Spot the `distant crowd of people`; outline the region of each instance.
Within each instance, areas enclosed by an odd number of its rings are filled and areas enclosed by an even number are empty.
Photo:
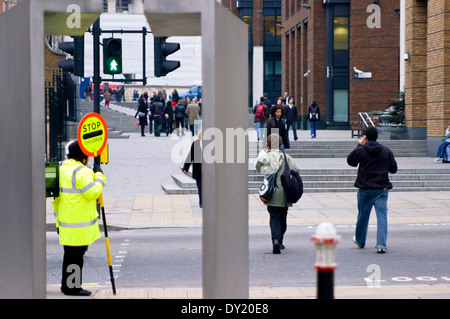
[[[149,125],[149,133],[159,137],[163,132],[167,136],[175,130],[178,136],[185,135],[184,128],[191,130],[192,137],[196,135],[201,127],[201,109],[202,99],[197,100],[195,95],[191,101],[189,96],[184,98],[180,98],[176,89],[173,89],[172,95],[167,101],[163,91],[153,92],[152,97],[148,98],[148,93],[144,92],[138,99],[138,109],[135,115],[137,119],[136,124],[141,127],[141,136],[145,136],[145,126]]]
[[[272,129],[278,129],[280,135],[283,139],[283,148],[290,148],[289,139],[289,131],[292,126],[294,140],[298,140],[297,129],[298,111],[293,97],[289,96],[288,92],[285,92],[283,97],[279,97],[273,106],[266,92],[260,99],[259,103],[254,106],[252,111],[255,115],[255,124],[257,132],[257,139],[259,140],[263,138],[263,129],[266,128],[267,132],[266,136],[270,135]],[[311,138],[316,138],[317,134],[317,122],[320,121],[320,109],[316,101],[314,99],[309,107],[307,116],[310,126]]]

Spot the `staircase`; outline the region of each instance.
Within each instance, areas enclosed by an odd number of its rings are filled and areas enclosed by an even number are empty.
[[[339,141],[311,140],[299,140],[290,142],[291,148],[285,152],[294,158],[345,158],[357,145],[357,140]],[[425,140],[381,140],[380,143],[385,146],[391,149],[395,157],[427,157],[427,146]],[[253,158],[257,156],[257,152],[263,147],[261,142],[258,146],[256,141],[249,142],[249,156]]]
[[[136,121],[133,117],[126,113],[120,112],[111,108],[107,108],[101,105],[100,108],[100,112],[101,116],[105,119],[106,124],[108,128],[108,138],[115,139],[124,139],[129,138],[129,134],[125,134],[122,132],[140,132],[140,129],[136,125]],[[83,99],[77,99],[77,121],[69,130],[69,135],[71,139],[76,138],[79,121],[87,114],[93,112],[93,102],[87,102]]]
[[[434,165],[430,157],[430,167],[421,168],[419,164],[416,168],[400,168],[396,174],[390,174],[390,179],[394,187],[392,191],[400,191],[404,192],[415,191],[450,191],[450,165]],[[300,168],[300,174],[303,180],[305,193],[322,192],[356,192],[358,188],[354,187],[358,169],[349,167],[344,168],[326,167],[320,168]],[[344,158],[357,146],[357,140],[341,141],[342,140],[326,141],[322,140],[304,141],[299,140],[291,143],[291,149],[286,151],[295,159],[302,158],[320,159],[333,158]],[[386,140],[379,142],[392,150],[396,158],[404,158],[411,157],[410,161],[415,162],[414,158],[426,158],[426,141],[396,140]],[[197,190],[195,181],[178,170],[173,173],[162,185],[163,190],[169,194],[196,194]],[[263,179],[263,175],[259,174],[250,163],[248,178],[248,188],[249,194],[257,193]],[[257,141],[249,142],[249,157],[254,159],[261,146],[257,147]]]

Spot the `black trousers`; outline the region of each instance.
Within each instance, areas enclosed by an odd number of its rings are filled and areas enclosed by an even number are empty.
[[[88,246],[64,246],[64,255],[63,260],[62,273],[61,290],[68,291],[76,291],[81,289],[82,279],[83,258]]]
[[[202,182],[201,178],[197,179],[196,178],[196,183],[198,191],[199,199],[199,206],[202,207]]]
[[[283,207],[267,206],[267,209],[270,215],[270,227],[271,231],[272,241],[276,239],[278,240],[280,244],[283,242],[283,238],[285,233],[287,229],[287,216],[288,208]]]

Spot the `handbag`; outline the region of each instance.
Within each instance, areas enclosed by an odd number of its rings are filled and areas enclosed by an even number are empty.
[[[265,177],[259,189],[258,193],[261,200],[264,204],[268,204],[268,203],[272,197],[275,189],[277,176],[278,168],[271,173],[265,176]],[[278,163],[279,164],[281,159],[281,157]]]
[[[147,114],[143,112],[139,112],[138,115],[140,117],[145,117],[146,115]]]
[[[290,169],[288,163],[284,149],[283,152],[285,159],[285,170],[281,176],[281,182],[285,192],[285,197],[286,203],[295,203],[302,197],[303,191],[303,183],[299,173],[295,171]]]

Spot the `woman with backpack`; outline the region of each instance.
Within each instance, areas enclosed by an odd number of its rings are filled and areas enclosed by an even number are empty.
[[[300,171],[291,157],[280,150],[280,145],[284,144],[282,138],[279,134],[273,133],[267,137],[267,150],[262,150],[258,156],[256,163],[256,170],[260,173],[266,175],[271,173],[275,170],[277,170],[274,193],[267,204],[267,209],[270,216],[270,225],[273,248],[273,254],[279,254],[285,247],[283,244],[283,240],[287,227],[287,217],[288,207],[292,207],[292,204],[285,201],[285,191],[281,181],[281,177],[285,169],[285,161],[287,158],[287,162],[290,169],[298,172]]]
[[[254,118],[257,135],[257,140],[259,141],[263,134],[262,130],[264,127],[265,122],[267,117],[268,117],[268,109],[264,102],[265,98],[260,96],[260,100],[259,104],[255,105],[252,111],[255,115],[255,120]]]
[[[311,138],[316,138],[316,125],[319,120],[320,122],[320,111],[319,106],[318,106],[316,101],[314,99],[309,107],[308,114],[308,119],[310,123]]]

